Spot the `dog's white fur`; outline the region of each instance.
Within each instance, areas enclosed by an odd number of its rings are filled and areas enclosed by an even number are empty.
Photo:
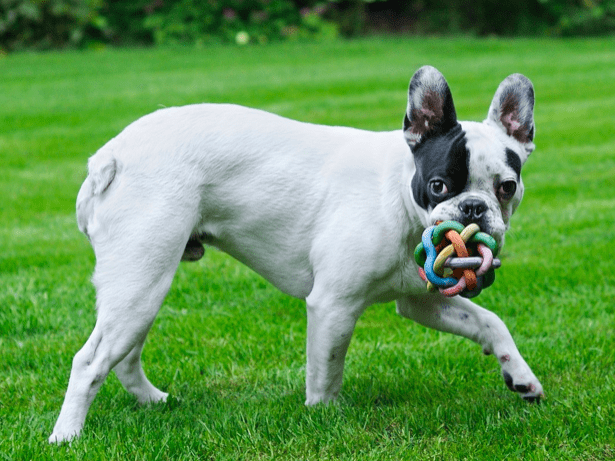
[[[402,131],[377,133],[348,128],[322,126],[297,122],[257,110],[230,105],[197,105],[161,110],[137,120],[97,152],[89,161],[89,174],[78,195],[77,210],[79,228],[89,237],[97,258],[94,281],[97,291],[98,318],[93,332],[74,359],[66,397],[50,442],[68,441],[80,433],[91,402],[109,371],[114,369],[122,384],[143,403],[164,400],[168,395],[154,387],[143,373],[140,358],[144,341],[172,281],[189,237],[195,234],[249,266],[287,294],[306,299],[308,318],[306,405],[333,400],[340,391],[345,356],[357,318],[371,303],[397,300],[397,313],[427,326],[470,338],[499,359],[504,375],[508,374],[523,396],[541,396],[542,387],[518,351],[505,325],[496,315],[463,298],[426,294],[424,282],[418,277],[412,254],[424,228],[431,223],[429,214],[416,205],[409,187],[415,165]],[[498,131],[497,127],[485,124],[484,129]]]

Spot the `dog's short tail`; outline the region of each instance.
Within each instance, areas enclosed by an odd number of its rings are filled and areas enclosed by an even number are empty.
[[[102,196],[112,183],[116,176],[118,166],[112,150],[104,147],[88,160],[88,175],[81,187],[77,197],[76,207],[77,215],[77,220],[79,228],[85,235],[89,237],[88,230],[88,224],[92,215],[95,198]]]
[[[117,163],[111,150],[107,150],[105,151],[100,151],[89,159],[88,166],[88,177],[90,181],[92,195],[101,195],[111,184],[116,175],[117,167]]]

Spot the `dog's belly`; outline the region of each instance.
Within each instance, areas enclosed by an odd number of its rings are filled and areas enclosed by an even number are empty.
[[[254,238],[248,235],[238,235],[222,240],[206,235],[202,240],[204,244],[212,246],[228,254],[253,270],[271,283],[281,291],[294,297],[302,299],[306,298],[312,290],[314,279],[307,251],[299,245],[289,248],[277,241],[274,242],[264,236]]]

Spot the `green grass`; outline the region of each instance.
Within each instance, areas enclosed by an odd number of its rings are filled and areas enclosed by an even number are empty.
[[[268,47],[99,51],[11,55],[0,59],[0,384],[0,459],[30,460],[51,459],[351,459],[602,460],[615,458],[615,278],[613,268],[615,229],[615,39],[556,41],[546,40],[372,39],[319,45],[282,44]],[[373,306],[360,319],[349,352],[342,395],[337,405],[304,408],[305,314],[303,302],[284,296],[242,265],[211,249],[200,263],[182,265],[148,340],[143,357],[146,374],[172,396],[168,403],[140,408],[111,375],[91,407],[81,440],[58,447],[46,444],[64,397],[72,357],[88,337],[95,320],[94,291],[89,281],[94,262],[92,251],[74,223],[74,202],[89,156],[131,121],[160,107],[208,101],[246,104],[305,121],[381,130],[401,127],[409,78],[423,63],[437,66],[450,82],[460,120],[482,120],[498,83],[508,74],[521,71],[533,80],[536,90],[537,149],[524,169],[526,196],[513,222],[496,284],[480,296],[480,303],[499,314],[509,327],[521,351],[545,387],[546,397],[542,406],[529,406],[505,388],[496,361],[467,340],[429,330],[396,316],[393,305]]]

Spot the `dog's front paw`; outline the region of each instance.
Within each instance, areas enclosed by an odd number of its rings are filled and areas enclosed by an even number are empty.
[[[529,402],[539,404],[541,399],[544,395],[542,386],[538,380],[528,368],[528,373],[516,374],[512,374],[502,368],[502,376],[507,386],[511,391],[516,392],[525,400]]]

